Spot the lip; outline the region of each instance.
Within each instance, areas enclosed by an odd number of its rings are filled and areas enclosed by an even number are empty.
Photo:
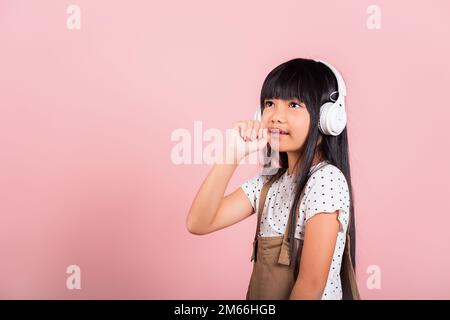
[[[273,139],[280,141],[283,141],[285,139],[289,136],[289,133],[283,134],[279,134],[279,132],[280,132],[278,128],[272,128],[270,129],[269,130],[269,135],[272,142],[272,138]]]
[[[280,128],[272,127],[273,128],[269,128],[269,133],[274,134],[279,134],[281,136],[285,135],[289,135],[290,134],[286,131]]]

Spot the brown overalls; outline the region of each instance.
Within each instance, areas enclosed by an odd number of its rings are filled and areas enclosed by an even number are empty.
[[[265,183],[261,191],[259,203],[257,222],[257,228],[253,245],[253,251],[251,261],[254,261],[253,269],[246,297],[247,300],[288,300],[295,282],[295,272],[293,264],[290,264],[289,239],[289,229],[291,214],[289,216],[284,235],[271,237],[263,237],[259,235],[262,213],[268,191],[275,179],[271,179]],[[303,246],[303,240],[296,239],[294,246],[296,253],[299,245]],[[299,203],[305,194],[303,189]]]
[[[272,178],[263,185],[260,195],[255,239],[253,242],[253,250],[251,261],[254,261],[253,268],[246,296],[246,300],[288,300],[295,283],[295,278],[299,270],[294,270],[294,266],[290,265],[289,236],[291,214],[289,216],[284,235],[271,237],[261,237],[259,234],[262,214],[264,207],[267,194],[270,187],[276,179]],[[359,290],[357,286],[355,274],[350,254],[350,217],[347,229],[346,242],[343,255],[340,274],[344,300],[360,300]],[[298,266],[299,269],[303,240],[295,239],[294,247],[296,252],[300,244],[300,249],[297,254]],[[303,189],[298,204],[299,205],[303,199],[305,189]],[[298,212],[298,206],[295,211]]]

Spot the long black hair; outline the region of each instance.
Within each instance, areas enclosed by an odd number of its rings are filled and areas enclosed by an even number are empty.
[[[263,112],[265,99],[282,99],[287,100],[295,98],[305,104],[310,116],[310,126],[306,141],[301,148],[300,161],[297,162],[297,167],[301,170],[296,184],[294,201],[290,210],[291,222],[289,226],[290,258],[294,264],[297,277],[300,247],[296,254],[294,254],[295,229],[297,222],[298,209],[301,193],[308,181],[310,169],[316,152],[322,160],[326,160],[341,170],[347,180],[350,199],[350,235],[351,239],[350,252],[353,265],[356,270],[355,243],[355,223],[352,187],[351,183],[347,126],[338,136],[325,135],[320,132],[318,126],[320,115],[320,106],[326,102],[330,101],[330,94],[338,90],[336,77],[329,67],[322,63],[310,59],[297,58],[288,61],[278,66],[269,73],[264,82],[261,90],[260,101],[261,112]],[[288,168],[287,152],[280,152],[280,161],[281,167],[275,175],[278,179]],[[339,96],[335,93],[331,98],[336,99]]]

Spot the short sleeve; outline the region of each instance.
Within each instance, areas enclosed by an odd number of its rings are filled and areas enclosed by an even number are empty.
[[[307,195],[305,198],[305,217],[306,221],[318,213],[325,212],[332,213],[339,209],[338,219],[340,223],[339,226],[339,232],[346,232],[349,219],[350,201],[347,180],[341,171],[336,167],[332,165],[328,165],[322,169],[317,171],[310,177],[311,183],[309,186]]]
[[[258,208],[259,196],[261,192],[261,190],[263,186],[269,179],[269,177],[264,175],[258,175],[248,180],[240,186],[246,195],[250,202],[254,210],[254,212],[256,212]]]

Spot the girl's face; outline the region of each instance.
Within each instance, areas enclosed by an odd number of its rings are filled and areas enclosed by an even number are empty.
[[[278,99],[265,99],[262,120],[262,126],[269,128],[269,142],[272,148],[272,144],[278,137],[279,149],[276,145],[274,149],[280,152],[288,152],[299,151],[304,144],[308,134],[310,122],[310,116],[305,104],[300,102],[296,97],[288,100]],[[277,135],[270,131],[275,128],[279,128],[287,134],[281,134]]]

